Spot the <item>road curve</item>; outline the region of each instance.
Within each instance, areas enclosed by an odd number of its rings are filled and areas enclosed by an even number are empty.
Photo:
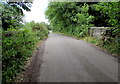
[[[101,50],[82,40],[77,40],[77,39],[62,35],[54,33],[51,33],[45,43],[45,49],[42,58],[43,62],[41,66],[40,71],[38,74],[37,82],[118,82],[118,60],[107,53]]]

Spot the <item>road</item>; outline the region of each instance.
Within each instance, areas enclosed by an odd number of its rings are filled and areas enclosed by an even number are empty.
[[[42,57],[43,63],[42,63],[40,68],[40,72],[38,73],[37,82],[117,82],[118,80],[118,60],[109,54],[101,50],[82,40],[78,40],[74,38],[58,34],[54,33],[51,33],[45,43],[44,53]]]

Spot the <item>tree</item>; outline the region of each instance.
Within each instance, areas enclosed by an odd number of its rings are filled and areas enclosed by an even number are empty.
[[[119,11],[120,6],[120,2],[101,2],[99,3],[94,5],[93,7],[97,12],[101,13],[101,15],[105,17],[104,20],[102,17],[102,20],[106,21],[104,22],[111,26],[114,27],[120,27],[119,23],[120,25],[120,14],[119,16],[120,12],[120,9]],[[107,17],[108,18],[106,18],[106,17]]]
[[[79,35],[84,36],[85,33],[86,31],[87,33],[87,29],[86,29],[89,25],[90,27],[90,24],[94,17],[88,14],[89,7],[90,6],[84,3],[72,2],[51,2],[48,7],[47,11],[46,12],[46,18],[48,18],[50,22],[50,24],[54,31],[58,31],[62,32],[76,35],[81,36]],[[80,34],[83,31],[81,30],[85,31],[84,33]]]
[[[0,4],[0,8],[2,8],[2,10],[0,11],[2,14],[2,18],[1,16],[2,22],[2,26],[3,30],[6,30],[10,28],[15,28],[16,29],[20,27],[23,21],[22,19],[24,15],[23,13],[23,9],[27,11],[30,11],[30,7],[29,9],[30,5],[29,6],[28,8],[28,4],[30,3],[18,2],[1,2]]]

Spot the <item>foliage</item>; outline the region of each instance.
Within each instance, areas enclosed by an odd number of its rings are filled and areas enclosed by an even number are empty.
[[[47,37],[48,32],[46,24],[42,23],[33,23],[33,27],[32,25],[31,27],[32,23],[26,23],[24,26],[23,21],[23,16],[24,18],[23,10],[30,11],[30,6],[29,2],[25,3],[26,0],[21,0],[21,2],[11,2],[7,1],[9,2],[3,2],[2,4],[0,1],[0,11],[2,15],[1,14],[2,24],[2,31],[3,29],[2,36],[2,44],[5,44],[3,45],[2,46],[2,55],[3,53],[2,62],[2,77],[2,82],[6,84],[6,82],[12,82],[14,78],[18,75],[26,60],[31,56],[34,49],[35,49],[35,45],[38,41],[43,39]],[[35,30],[35,31],[33,30],[34,28]],[[37,30],[36,28],[37,26]]]
[[[100,46],[100,44],[102,40],[94,38],[95,37],[88,36],[81,39],[84,40],[93,44],[96,44],[94,45]]]
[[[49,20],[50,22],[50,26],[51,26],[53,31],[56,31],[60,32],[67,33],[79,36],[86,36],[87,34],[88,27],[92,25],[90,24],[93,20],[94,17],[90,15],[89,15],[88,11],[89,9],[89,5],[88,5],[84,3],[68,2],[62,3],[64,2],[51,2],[49,5],[47,10],[46,11],[46,16]]]
[[[20,1],[18,2],[11,2],[8,0],[7,2],[8,4],[13,6],[14,7],[18,6],[17,7],[17,8],[22,9],[27,11],[31,11],[31,10],[30,7],[31,9],[31,5],[33,2],[32,1],[30,2],[31,1],[21,0],[21,3]],[[22,11],[21,11],[22,13],[24,12]]]
[[[0,27],[0,84],[2,81],[2,67],[1,69],[2,65],[2,29]]]
[[[21,27],[23,22],[22,17],[23,19],[24,14],[23,13],[23,9],[27,11],[30,11],[30,8],[28,6],[29,3],[24,3],[24,1],[22,2],[0,2],[0,10],[2,7],[2,11],[1,9],[0,11],[2,15],[1,14],[2,24],[3,30],[8,30],[6,29],[12,28],[17,29]]]
[[[3,83],[8,82],[12,82],[14,77],[16,77],[18,75],[22,68],[26,60],[31,56],[34,49],[35,49],[35,45],[39,40],[39,39],[41,40],[47,37],[48,31],[44,26],[40,26],[40,24],[38,23],[34,23],[34,27],[33,25],[31,29],[30,26],[30,22],[29,25],[27,24],[29,27],[30,28],[24,28],[24,27],[18,30],[14,29],[8,29],[7,31],[3,31],[2,36],[3,36],[2,39],[2,44],[5,44],[1,47],[3,48],[2,53],[3,53],[2,62],[3,72],[2,70]],[[35,32],[32,28],[37,26],[37,29],[35,29]]]
[[[34,31],[37,35],[37,36],[41,38],[39,39],[43,39],[45,35],[46,37],[48,33],[48,28],[47,24],[46,24],[43,22],[39,23],[35,23],[34,21],[31,22],[26,25],[29,25],[31,27],[32,31]]]
[[[23,14],[21,12],[22,10],[16,7],[12,7],[11,5],[6,4],[2,4],[3,6],[3,10],[1,11],[2,15],[1,19],[2,17],[2,26],[4,30],[7,30],[9,28],[16,28],[16,29],[20,27],[22,20]]]
[[[2,65],[3,67],[3,73],[2,71],[3,75],[2,73],[3,78],[3,82],[10,82],[12,81],[12,77],[17,75],[20,70],[21,66],[23,65],[25,60],[27,60],[28,56],[30,56],[32,53],[32,51],[36,42],[37,42],[37,39],[34,33],[30,32],[27,31],[29,30],[20,31],[14,30],[10,30],[8,31],[3,31],[3,36],[2,40],[3,38],[2,44],[4,44],[3,47],[3,52],[2,50],[3,55],[2,59],[3,63]]]
[[[107,29],[106,33],[103,37],[107,38],[109,39],[103,40],[102,41],[102,47],[108,50],[109,52],[120,55],[119,50],[120,50],[119,46],[120,32],[120,24],[119,26],[120,22],[120,17],[119,13],[120,13],[119,9],[120,5],[119,6],[120,2],[100,2],[97,4],[92,5],[93,10],[95,10],[97,15],[98,12],[99,14],[102,19],[99,21],[104,20],[106,24],[106,25],[104,23],[100,24],[104,26],[108,25],[107,26],[113,27],[108,29]],[[100,18],[95,16],[95,19],[99,19]]]
[[[100,11],[101,14],[105,16],[106,15],[110,18],[106,18],[105,21],[110,25],[114,27],[120,27],[119,25],[120,23],[120,14],[119,16],[120,11],[119,10],[120,6],[120,2],[101,2],[97,4],[96,4],[93,6],[96,11]]]
[[[50,2],[48,8],[46,11],[46,18],[48,18],[50,22],[50,25],[53,31],[61,32],[64,33],[68,33],[74,35],[83,37],[84,35],[85,37],[88,30],[87,28],[95,25],[96,26],[100,26],[115,27],[119,27],[120,22],[119,18],[120,18],[119,12],[120,13],[119,9],[120,3],[120,2],[103,2],[95,3],[85,2],[87,3],[79,2]],[[114,31],[115,35],[117,35],[119,31],[118,28],[116,31],[116,29],[112,31]]]

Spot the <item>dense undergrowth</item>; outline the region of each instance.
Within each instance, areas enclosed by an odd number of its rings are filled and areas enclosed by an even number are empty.
[[[0,2],[0,11],[1,15],[0,20],[1,18],[0,22],[2,26],[2,28],[0,28],[0,50],[2,46],[2,53],[2,83],[5,84],[10,83],[8,82],[13,82],[15,78],[21,71],[24,66],[26,61],[28,60],[30,56],[32,56],[33,51],[36,49],[36,44],[40,41],[41,41],[47,37],[48,33],[48,26],[47,24],[43,22],[39,23],[36,23],[33,21],[29,23],[27,23],[23,20],[24,14],[23,10],[30,11],[30,7],[32,3],[30,2],[24,2],[26,1],[18,2],[11,2],[8,1],[4,2]],[[1,43],[2,41],[2,45],[1,47]],[[1,54],[0,52],[0,56],[1,58]],[[1,60],[0,63],[1,65]]]
[[[23,66],[28,59],[32,54],[35,49],[35,45],[41,40],[42,40],[47,37],[48,32],[47,28],[44,27],[46,26],[42,26],[42,27],[40,26],[44,24],[38,23],[33,23],[32,27],[29,22],[29,28],[21,28],[18,30],[14,29],[10,29],[6,31],[3,31],[2,36],[2,45],[3,43],[2,50],[3,48],[2,53],[2,62],[3,60],[2,65],[2,81],[3,83],[8,82],[12,82],[14,78],[18,75],[23,67]]]

